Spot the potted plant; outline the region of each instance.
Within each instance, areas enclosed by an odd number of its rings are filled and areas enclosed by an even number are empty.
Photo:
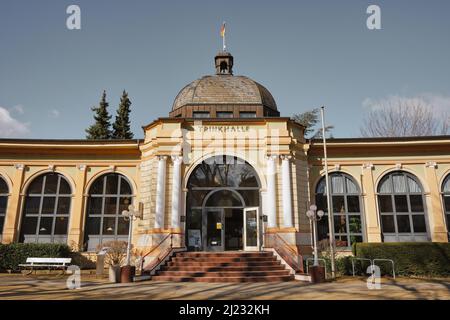
[[[120,282],[120,269],[124,259],[126,258],[127,242],[125,241],[119,241],[115,240],[106,242],[99,246],[99,250],[106,250],[105,257],[105,262],[109,267],[109,278],[110,282],[116,283]]]

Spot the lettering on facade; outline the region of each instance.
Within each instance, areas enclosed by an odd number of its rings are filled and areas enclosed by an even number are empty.
[[[221,132],[225,133],[230,132],[237,132],[235,133],[244,132],[249,132],[249,126],[200,126],[200,131],[203,132]]]

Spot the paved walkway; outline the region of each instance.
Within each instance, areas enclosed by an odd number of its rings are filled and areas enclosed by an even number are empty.
[[[92,276],[82,275],[82,285],[81,289],[69,290],[65,287],[67,276],[61,275],[32,275],[28,276],[0,274],[0,300],[11,299],[25,299],[29,300],[40,299],[290,299],[430,299],[450,299],[450,278],[435,280],[429,280],[400,278],[396,280],[383,279],[381,290],[369,290],[366,285],[365,279],[353,278],[341,278],[337,281],[314,285],[298,281],[275,283],[243,283],[239,284],[219,283],[184,283],[148,281],[128,284],[109,284],[106,279],[97,279]]]

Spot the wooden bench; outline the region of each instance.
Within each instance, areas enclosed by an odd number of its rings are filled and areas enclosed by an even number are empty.
[[[27,274],[31,274],[33,270],[44,268],[51,270],[52,269],[63,269],[63,273],[67,268],[71,262],[72,258],[42,258],[28,257],[25,264],[19,264],[19,267],[26,269],[30,268],[30,272]]]

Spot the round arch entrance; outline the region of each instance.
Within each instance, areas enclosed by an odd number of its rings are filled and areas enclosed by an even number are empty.
[[[216,251],[235,250],[259,250],[260,238],[260,221],[259,217],[260,197],[260,181],[256,172],[252,166],[242,159],[232,156],[214,156],[203,161],[195,167],[190,176],[187,183],[186,228],[186,243],[188,250]]]

